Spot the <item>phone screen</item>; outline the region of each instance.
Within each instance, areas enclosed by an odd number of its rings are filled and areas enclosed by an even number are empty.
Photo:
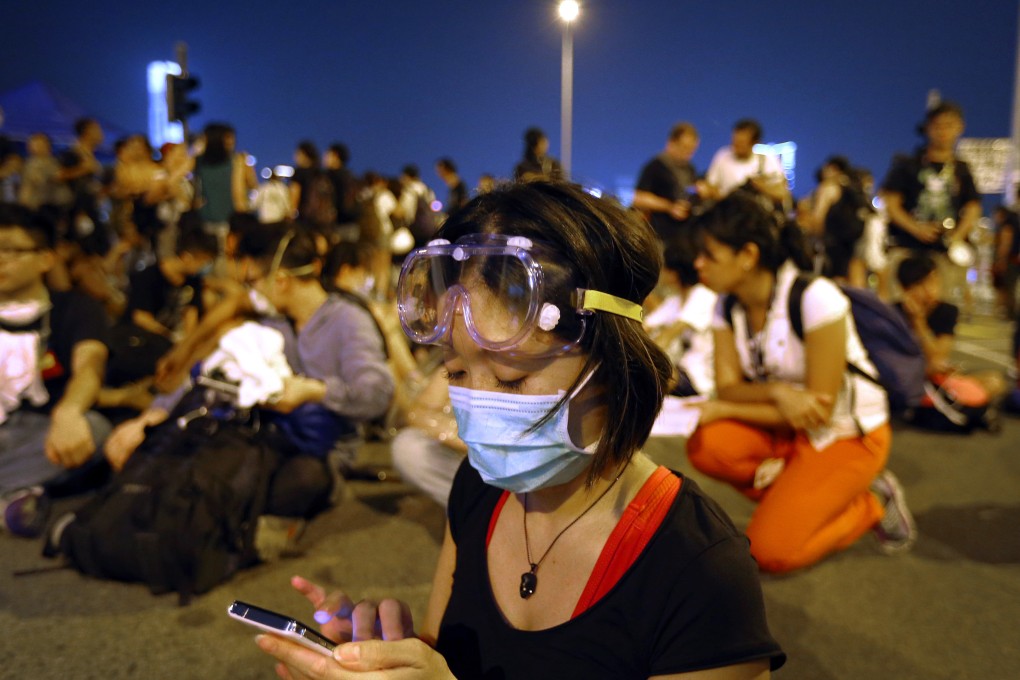
[[[337,645],[305,624],[279,613],[240,601],[234,601],[228,608],[228,613],[231,617],[260,629],[295,641],[312,650],[320,652],[330,656]]]

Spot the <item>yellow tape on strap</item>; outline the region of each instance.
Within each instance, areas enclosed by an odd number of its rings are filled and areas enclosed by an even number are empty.
[[[641,322],[643,318],[643,308],[638,304],[607,293],[585,289],[583,300],[581,305],[582,309],[604,311]]]

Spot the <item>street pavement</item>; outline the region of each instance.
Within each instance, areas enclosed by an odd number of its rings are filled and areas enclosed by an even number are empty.
[[[937,435],[896,427],[889,466],[902,481],[921,533],[913,552],[893,557],[882,554],[871,536],[815,566],[786,576],[762,578],[771,629],[790,657],[776,678],[815,680],[858,678],[1006,680],[1020,675],[1020,418],[1006,418],[1001,433],[978,432],[970,436]],[[348,499],[315,520],[301,542],[303,555],[252,568],[182,608],[174,595],[152,596],[144,586],[94,580],[67,569],[14,576],[53,565],[40,556],[40,543],[0,534],[0,680],[47,678],[112,680],[120,678],[275,678],[270,659],[256,650],[251,629],[228,619],[224,610],[233,599],[242,599],[310,620],[310,609],[287,583],[293,573],[345,589],[355,598],[393,596],[409,601],[416,619],[422,616],[445,519],[439,506],[392,477],[386,482],[349,481]],[[1008,365],[1008,328],[1002,322],[980,319],[962,325],[958,361],[972,368]],[[704,478],[686,463],[682,439],[652,439],[645,449],[655,460],[688,474],[721,503],[740,527],[746,525],[753,506],[731,489]],[[371,442],[363,450],[363,464],[387,466],[388,444]]]

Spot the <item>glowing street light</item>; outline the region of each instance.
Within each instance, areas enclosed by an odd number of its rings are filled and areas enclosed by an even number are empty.
[[[561,75],[561,161],[564,177],[569,180],[571,174],[572,111],[573,52],[572,29],[573,23],[578,17],[580,13],[580,4],[575,0],[560,0],[558,7],[558,12],[563,24]]]

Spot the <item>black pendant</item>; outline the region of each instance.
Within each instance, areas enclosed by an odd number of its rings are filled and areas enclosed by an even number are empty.
[[[530,571],[522,573],[519,590],[520,596],[523,599],[527,599],[534,594],[537,587],[537,576],[535,572],[536,565],[532,565],[532,569]]]

